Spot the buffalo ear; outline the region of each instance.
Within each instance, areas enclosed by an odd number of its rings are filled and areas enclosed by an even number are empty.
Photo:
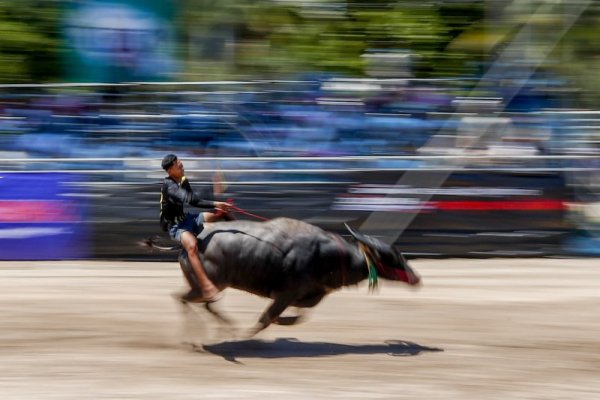
[[[370,248],[376,250],[380,252],[392,252],[391,246],[390,246],[376,239],[365,234],[360,233],[353,230],[344,222],[345,227],[349,232],[357,241],[366,245]]]

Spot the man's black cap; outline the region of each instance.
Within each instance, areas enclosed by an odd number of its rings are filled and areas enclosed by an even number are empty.
[[[172,166],[177,159],[177,156],[174,154],[169,154],[165,156],[162,161],[162,168],[166,171]]]

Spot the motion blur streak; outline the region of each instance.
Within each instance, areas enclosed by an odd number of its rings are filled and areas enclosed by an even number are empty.
[[[29,201],[6,201],[0,200],[0,223],[9,222],[74,222],[80,220],[80,216],[72,212],[72,205],[64,201],[39,201],[35,200]]]

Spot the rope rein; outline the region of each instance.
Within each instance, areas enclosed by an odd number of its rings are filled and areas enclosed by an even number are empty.
[[[247,211],[241,208],[234,205],[232,199],[228,199],[228,201],[227,201],[230,205],[230,209],[235,212],[236,212],[264,221],[268,221],[269,219]]]

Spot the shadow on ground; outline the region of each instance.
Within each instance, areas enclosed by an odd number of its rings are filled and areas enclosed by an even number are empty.
[[[280,338],[273,341],[249,340],[224,342],[216,344],[203,346],[201,350],[220,356],[229,361],[238,362],[236,358],[276,358],[299,357],[317,357],[353,354],[387,354],[391,356],[415,356],[425,352],[440,352],[444,349],[423,346],[412,342],[397,340],[388,340],[381,344],[375,344],[353,345],[323,342],[302,342],[292,338]]]

